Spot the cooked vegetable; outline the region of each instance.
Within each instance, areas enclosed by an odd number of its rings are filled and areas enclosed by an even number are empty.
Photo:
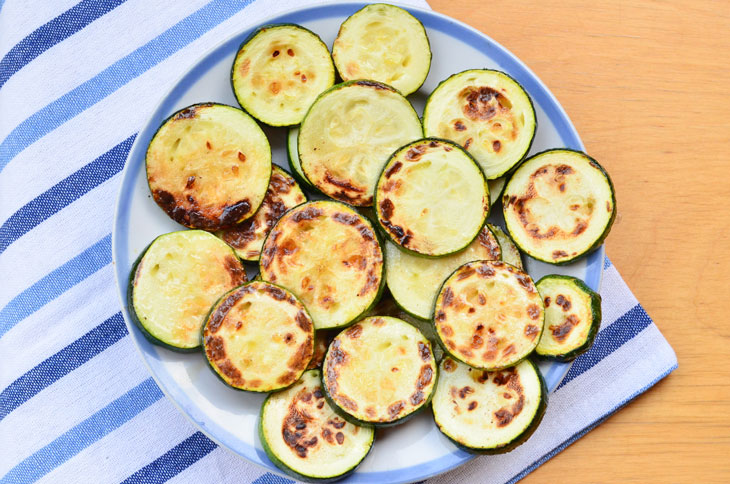
[[[288,126],[300,123],[317,96],[334,84],[334,67],[327,47],[316,34],[298,25],[288,24],[263,26],[243,43],[235,59],[231,73],[231,80],[234,92],[240,105],[254,117],[267,124],[274,126]]]
[[[455,271],[444,283],[436,299],[434,322],[437,334],[445,351],[454,358],[475,368],[493,371],[513,366],[530,354],[536,347],[543,329],[544,315],[543,303],[529,275],[512,266],[499,261],[476,261],[465,264]]]
[[[315,332],[314,347],[314,354],[309,364],[307,369],[320,368],[329,345],[334,336],[331,331],[324,330],[320,330]]]
[[[489,228],[485,226],[479,233],[478,237],[464,250],[447,256],[435,259],[412,255],[401,250],[394,244],[389,242],[385,243],[386,263],[386,283],[398,305],[414,316],[425,319],[431,319],[433,315],[433,307],[441,285],[455,269],[467,262],[478,260],[500,260],[501,253],[499,243]]]
[[[287,135],[287,154],[289,167],[292,175],[303,188],[316,189],[306,177],[302,170],[297,147],[299,128],[298,126],[289,128]]]
[[[227,293],[213,306],[206,320],[202,334],[205,355],[210,366],[222,381],[235,389],[258,392],[267,392],[287,387],[295,383],[307,368],[314,353],[314,334],[313,323],[304,306],[290,293],[282,288],[266,282],[250,282]]]
[[[428,339],[413,326],[399,319],[383,316],[374,316],[362,320],[339,334],[330,345],[323,364],[323,386],[326,396],[335,410],[348,420],[357,423],[386,426],[399,424],[429,404],[437,379],[437,367]]]
[[[538,355],[562,361],[570,361],[589,350],[601,325],[601,296],[593,291],[579,279],[570,276],[560,275],[548,275],[539,280],[536,285],[544,304],[545,310],[545,328],[536,349]]]
[[[201,345],[200,333],[207,314],[214,302],[230,289],[246,282],[245,269],[231,248],[211,234],[198,230],[186,230],[161,235],[154,240],[137,261],[131,271],[128,293],[128,307],[132,319],[147,338],[154,343],[176,351],[193,351]]]
[[[407,11],[399,7],[385,4],[370,4],[352,15],[342,24],[333,45],[332,55],[339,74],[343,80],[370,79],[391,85],[405,95],[415,92],[424,82],[430,69],[431,53],[429,42],[423,25]]]
[[[503,231],[501,227],[490,224],[487,225],[494,235],[499,243],[501,250],[501,260],[516,267],[521,270],[524,270],[521,254],[510,237]]]
[[[506,177],[501,177],[496,179],[488,181],[489,190],[490,194],[490,205],[493,206],[497,201],[501,200],[501,196],[506,182]]]
[[[406,98],[391,87],[374,81],[357,80],[338,84],[321,95],[314,103],[300,126],[298,141],[298,151],[302,169],[308,180],[327,196],[357,206],[372,206],[374,189],[383,166],[395,149],[422,136],[420,121],[416,112]]]
[[[392,241],[409,251],[428,256],[443,256],[457,252],[469,246],[481,231],[489,211],[489,193],[487,184],[479,167],[469,155],[456,144],[443,140],[431,139],[421,139],[399,148],[386,164],[378,181],[375,194],[375,209],[379,224]]]
[[[207,103],[190,106],[174,114],[163,123],[149,144],[146,156],[146,168],[148,184],[155,202],[174,220],[184,226],[212,231],[233,226],[252,216],[264,199],[271,173],[271,150],[267,139],[258,124],[241,110],[221,104]]]
[[[533,105],[528,95],[516,81],[505,73],[496,70],[472,69],[453,75],[442,82],[433,92],[426,103],[423,120],[425,135],[453,140],[463,146],[480,164],[487,178],[491,180],[505,175],[527,155],[535,134],[537,122]]]
[[[547,406],[547,391],[544,380],[535,365],[528,359],[509,369],[491,373],[483,370],[477,370],[446,357],[441,364],[439,381],[432,403],[434,419],[440,431],[461,448],[469,452],[481,454],[498,454],[511,451],[529,438],[541,422]]]
[[[217,236],[233,247],[238,257],[246,261],[255,262],[259,260],[261,249],[267,234],[284,212],[307,201],[306,197],[297,183],[291,176],[279,167],[274,165],[272,171],[269,187],[263,202],[254,216],[240,224],[228,229],[216,232]]]
[[[609,176],[599,164],[584,153],[565,149],[554,149],[537,154],[524,162],[514,173],[505,188],[503,199],[503,210],[507,229],[518,247],[533,258],[553,264],[564,264],[569,263],[598,248],[610,231],[616,214],[616,204],[613,186]]]
[[[294,478],[308,482],[330,482],[344,477],[352,473],[370,451],[374,440],[374,431],[372,427],[361,427],[345,421],[337,415],[326,401],[321,386],[320,370],[306,371],[300,380],[292,387],[269,395],[262,406],[259,422],[259,435],[264,451],[275,465]]]
[[[263,279],[286,287],[302,300],[312,316],[316,330],[347,325],[363,314],[377,301],[384,283],[384,266],[383,255],[375,231],[368,220],[346,205],[331,201],[317,201],[303,204],[289,211],[281,217],[265,241],[260,262],[260,270]]]

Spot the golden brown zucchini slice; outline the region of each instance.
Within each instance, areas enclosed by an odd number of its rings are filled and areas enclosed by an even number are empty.
[[[264,199],[271,173],[271,151],[267,138],[256,122],[241,110],[225,105],[209,103],[190,106],[174,114],[163,123],[149,144],[146,156],[146,170],[148,182],[154,200],[172,219],[184,226],[212,231],[232,226],[252,216]]]
[[[581,152],[565,149],[555,149],[543,152],[528,159],[517,169],[508,182],[503,195],[503,209],[506,226],[516,245],[523,251],[535,259],[554,264],[567,264],[598,248],[609,233],[616,214],[616,203],[613,185],[606,171],[593,159]]]
[[[363,314],[376,302],[384,283],[384,267],[383,254],[375,232],[369,221],[347,205],[331,201],[317,201],[303,204],[289,211],[281,217],[265,241],[260,262],[260,271],[263,279],[286,287],[302,300],[312,317],[317,330],[347,325]]]
[[[454,358],[475,368],[493,371],[513,366],[530,354],[538,344],[543,329],[544,313],[542,300],[529,275],[512,266],[499,261],[476,261],[465,264],[455,271],[444,283],[436,300],[434,322],[437,334],[445,351]]]
[[[492,224],[487,224],[487,225],[494,235],[499,243],[501,251],[501,259],[502,261],[514,266],[521,270],[524,270],[521,254],[508,234],[500,227]]]
[[[386,164],[378,181],[375,196],[375,209],[379,224],[392,241],[408,251],[427,256],[443,256],[460,251],[472,243],[481,231],[490,209],[488,185],[477,163],[459,146],[449,141],[434,139],[421,139],[399,148]]]
[[[287,387],[296,382],[307,368],[314,353],[314,330],[312,321],[303,304],[288,291],[270,283],[254,281],[236,288],[225,294],[212,308],[203,327],[203,346],[207,361],[217,376],[226,384],[236,389],[257,392],[267,392]]]

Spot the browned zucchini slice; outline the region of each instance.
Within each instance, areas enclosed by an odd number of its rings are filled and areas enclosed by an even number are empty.
[[[491,224],[487,224],[499,243],[501,251],[501,260],[516,267],[521,270],[524,270],[521,254],[510,237],[501,227]]]

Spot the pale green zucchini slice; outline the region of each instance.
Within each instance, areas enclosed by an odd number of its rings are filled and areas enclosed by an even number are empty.
[[[302,170],[297,146],[298,140],[299,126],[294,127],[289,127],[287,134],[287,155],[289,167],[292,175],[303,188],[312,189],[316,189],[306,177]]]
[[[479,234],[489,213],[490,204],[488,186],[481,171],[473,158],[457,145],[449,141],[434,139],[422,139],[402,146],[393,154],[383,169],[375,190],[375,209],[379,224],[392,241],[408,251],[427,256],[444,256],[465,249]]]
[[[521,254],[510,237],[501,227],[491,224],[487,224],[499,243],[501,251],[501,260],[516,267],[521,270],[524,270]]]
[[[211,234],[198,230],[186,230],[161,235],[154,240],[137,261],[131,271],[128,295],[128,307],[132,319],[148,339],[154,343],[176,351],[193,351],[201,346],[201,330],[211,306],[227,291],[247,281],[244,267],[231,248]]]
[[[324,93],[315,101],[300,127],[298,142],[298,151],[302,169],[307,179],[327,196],[357,206],[370,206],[373,202],[374,189],[383,166],[393,152],[399,147],[422,136],[420,121],[416,112],[407,99],[390,86],[373,81],[349,81],[336,85]]]
[[[544,415],[547,405],[547,390],[542,376],[536,366],[528,359],[511,368],[495,372],[474,369],[447,357],[441,362],[439,380],[432,404],[434,419],[440,431],[459,447],[471,453],[484,454],[501,454],[512,450],[526,441],[538,427]]]
[[[318,95],[334,84],[334,67],[327,47],[316,34],[298,25],[290,24],[280,24],[261,27],[241,46],[234,61],[231,73],[231,80],[234,92],[240,105],[255,118],[271,126],[287,126],[299,124]]]
[[[434,322],[437,334],[445,351],[455,359],[475,368],[493,371],[513,366],[532,353],[540,339],[544,322],[544,312],[542,300],[529,275],[502,261],[476,261],[465,264],[459,268],[444,282],[436,301]]]
[[[351,16],[342,24],[333,45],[332,57],[342,80],[369,79],[385,83],[397,89],[404,95],[412,94],[423,84],[429,72],[431,60],[430,44],[423,25],[413,16],[402,8],[385,4],[371,4],[361,9]]]
[[[337,335],[330,345],[324,361],[322,370],[325,395],[335,410],[345,418],[355,423],[378,426],[388,426],[400,424],[428,405],[437,381],[437,365],[428,339],[413,326],[399,319],[385,316],[375,316],[364,319]]]
[[[265,134],[254,120],[241,110],[221,104],[208,103],[190,106],[174,114],[164,122],[150,142],[146,155],[146,171],[149,188],[156,203],[174,220],[184,226],[212,231],[232,226],[252,216],[263,201],[271,173],[271,149]]]
[[[263,449],[271,461],[284,472],[299,480],[307,482],[331,482],[345,477],[353,472],[368,454],[373,444],[375,431],[372,427],[363,427],[349,423],[336,414],[324,398],[319,370],[314,369],[306,372],[296,384],[287,389],[270,394],[264,402],[261,409],[258,430]]]
[[[296,382],[307,368],[314,354],[314,334],[313,323],[304,306],[289,291],[269,283],[255,281],[236,288],[225,294],[211,309],[202,332],[204,352],[208,363],[218,377],[225,383],[235,389],[256,392],[267,392],[287,387]]]
[[[579,279],[570,276],[558,275],[547,275],[539,280],[536,285],[539,293],[543,299],[545,310],[545,328],[536,349],[538,355],[560,361],[570,361],[589,350],[593,343],[600,327],[602,318],[601,307],[601,296],[592,290]]]
[[[293,177],[277,166],[273,165],[269,186],[263,202],[254,216],[240,224],[228,229],[216,232],[216,235],[232,247],[240,259],[251,262],[258,262],[263,243],[268,233],[280,217],[288,210],[307,201],[306,196]]]
[[[394,244],[389,242],[385,243],[386,265],[386,283],[397,304],[413,316],[424,319],[431,319],[433,315],[433,308],[440,287],[453,271],[465,263],[477,260],[500,260],[501,254],[500,246],[494,234],[485,226],[474,241],[464,250],[447,256],[434,259],[413,255],[401,250]]]
[[[453,140],[463,146],[480,164],[487,178],[491,180],[505,175],[527,155],[535,134],[537,123],[534,108],[528,95],[514,79],[501,71],[482,69],[472,69],[453,75],[439,84],[430,96],[425,107],[423,121],[425,135]]]
[[[377,300],[384,285],[384,265],[383,254],[375,231],[369,221],[347,205],[331,201],[317,201],[303,204],[289,211],[282,216],[269,234],[264,244],[260,261],[260,271],[263,279],[285,287],[303,301],[312,317],[317,330],[347,325],[366,312]]]
[[[568,264],[598,248],[609,233],[616,215],[616,203],[613,185],[606,171],[593,159],[581,152],[565,149],[554,149],[537,154],[524,162],[514,173],[508,182],[503,195],[503,210],[506,227],[515,243],[523,252],[536,259],[553,264]]]
[[[501,196],[507,181],[507,177],[501,177],[496,179],[487,181],[488,183],[490,194],[490,205],[493,206],[497,201],[501,200]]]

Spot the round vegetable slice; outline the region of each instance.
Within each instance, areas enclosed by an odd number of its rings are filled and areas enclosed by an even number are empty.
[[[398,148],[383,169],[376,188],[375,205],[378,222],[390,239],[405,249],[425,256],[443,256],[465,249],[479,234],[489,213],[489,193],[487,183],[479,167],[463,149],[449,141],[434,139],[422,139]]]
[[[547,391],[543,378],[536,366],[528,359],[511,368],[495,372],[474,369],[447,357],[441,362],[439,382],[432,403],[434,419],[440,431],[461,448],[472,453],[485,454],[498,454],[508,452],[525,442],[539,426],[547,407]]]
[[[336,411],[352,422],[377,426],[388,426],[402,423],[429,403],[437,381],[437,367],[429,341],[417,328],[395,317],[373,316],[362,320],[339,334],[330,345],[323,364],[323,386],[326,396]]]
[[[260,271],[263,279],[286,287],[302,300],[310,312],[317,330],[347,325],[366,312],[377,300],[384,285],[384,267],[383,254],[375,232],[369,221],[347,205],[331,201],[317,201],[303,204],[289,211],[281,217],[265,241],[260,262]]]
[[[499,261],[476,261],[465,264],[456,270],[444,283],[436,300],[434,321],[437,334],[445,351],[454,358],[475,368],[494,371],[515,365],[533,351],[537,345],[543,329],[544,317],[543,303],[529,275],[512,266]]]
[[[427,100],[423,120],[425,135],[449,139],[461,144],[480,164],[487,178],[491,180],[501,177],[508,172],[527,155],[535,134],[537,123],[533,105],[525,90],[512,78],[500,70],[472,69],[453,75],[440,83]]]
[[[271,151],[267,138],[256,122],[241,110],[221,104],[208,103],[190,106],[174,114],[164,122],[150,142],[146,155],[146,169],[148,184],[155,202],[175,221],[185,226],[213,231],[232,226],[252,216],[264,199],[271,173]]]
[[[287,387],[296,382],[307,368],[314,353],[314,334],[313,323],[303,304],[287,291],[270,283],[255,281],[234,289],[221,298],[212,308],[203,327],[203,345],[206,358],[211,368],[224,383],[236,389],[257,392],[267,392]]]
[[[154,343],[178,351],[192,351],[200,347],[201,342],[200,333],[207,314],[214,302],[230,289],[246,282],[245,269],[231,248],[211,234],[198,230],[185,230],[162,235],[156,238],[139,258],[132,269],[128,293],[130,314],[133,320],[148,339]]]
[[[399,7],[385,4],[373,4],[365,7],[349,17],[341,26],[338,35],[333,44],[332,57],[342,80],[371,79],[391,85],[405,95],[415,92],[424,82],[430,69],[431,53],[429,42],[423,25],[407,11]]]
[[[503,231],[501,227],[490,224],[487,225],[498,240],[501,250],[501,259],[502,261],[514,266],[521,270],[524,270],[521,254],[510,237]]]
[[[501,196],[503,191],[506,184],[506,177],[501,177],[494,180],[489,180],[488,183],[490,195],[490,205],[493,206],[497,201],[501,200]]]
[[[327,47],[316,34],[298,25],[290,24],[280,24],[261,27],[248,39],[241,46],[234,61],[231,73],[231,80],[234,92],[239,103],[250,114],[264,123],[274,126],[286,126],[299,124],[318,95],[334,84],[334,67]]]
[[[374,189],[383,166],[391,154],[399,147],[422,136],[421,125],[417,114],[407,99],[390,86],[373,81],[357,80],[336,85],[321,95],[314,103],[300,126],[298,141],[298,151],[302,169],[308,180],[327,196],[357,206],[372,206]]]
[[[597,162],[582,152],[565,149],[555,149],[543,152],[528,159],[517,169],[508,182],[503,195],[503,209],[506,226],[516,245],[523,251],[535,259],[554,264],[567,264],[598,248],[610,231],[616,214],[616,201],[612,183],[607,173]]]
[[[579,279],[570,276],[558,275],[548,275],[539,280],[536,285],[544,304],[545,310],[545,329],[536,348],[537,355],[562,361],[570,361],[589,350],[593,343],[601,324],[601,296],[593,291]]]
[[[435,259],[413,255],[399,249],[396,245],[389,242],[385,243],[386,263],[386,283],[398,305],[410,314],[423,319],[431,319],[433,315],[433,308],[439,289],[443,283],[454,270],[465,263],[477,260],[500,260],[501,254],[499,243],[493,233],[485,226],[474,241],[464,250],[447,256]]]
[[[306,177],[302,170],[297,147],[298,140],[299,126],[289,128],[287,135],[287,155],[289,167],[292,175],[303,188],[316,189]]]
[[[299,381],[290,388],[270,394],[262,405],[259,422],[259,436],[264,450],[274,464],[292,477],[308,482],[331,482],[342,478],[353,472],[370,451],[374,440],[374,428],[363,427],[347,422],[337,415],[324,398],[319,370],[314,369],[305,372]]]
[[[307,201],[306,197],[294,178],[280,168],[274,165],[272,171],[269,187],[263,202],[254,216],[240,224],[228,229],[216,232],[217,236],[233,247],[238,257],[246,261],[255,262],[259,260],[261,249],[267,234],[284,212]]]

